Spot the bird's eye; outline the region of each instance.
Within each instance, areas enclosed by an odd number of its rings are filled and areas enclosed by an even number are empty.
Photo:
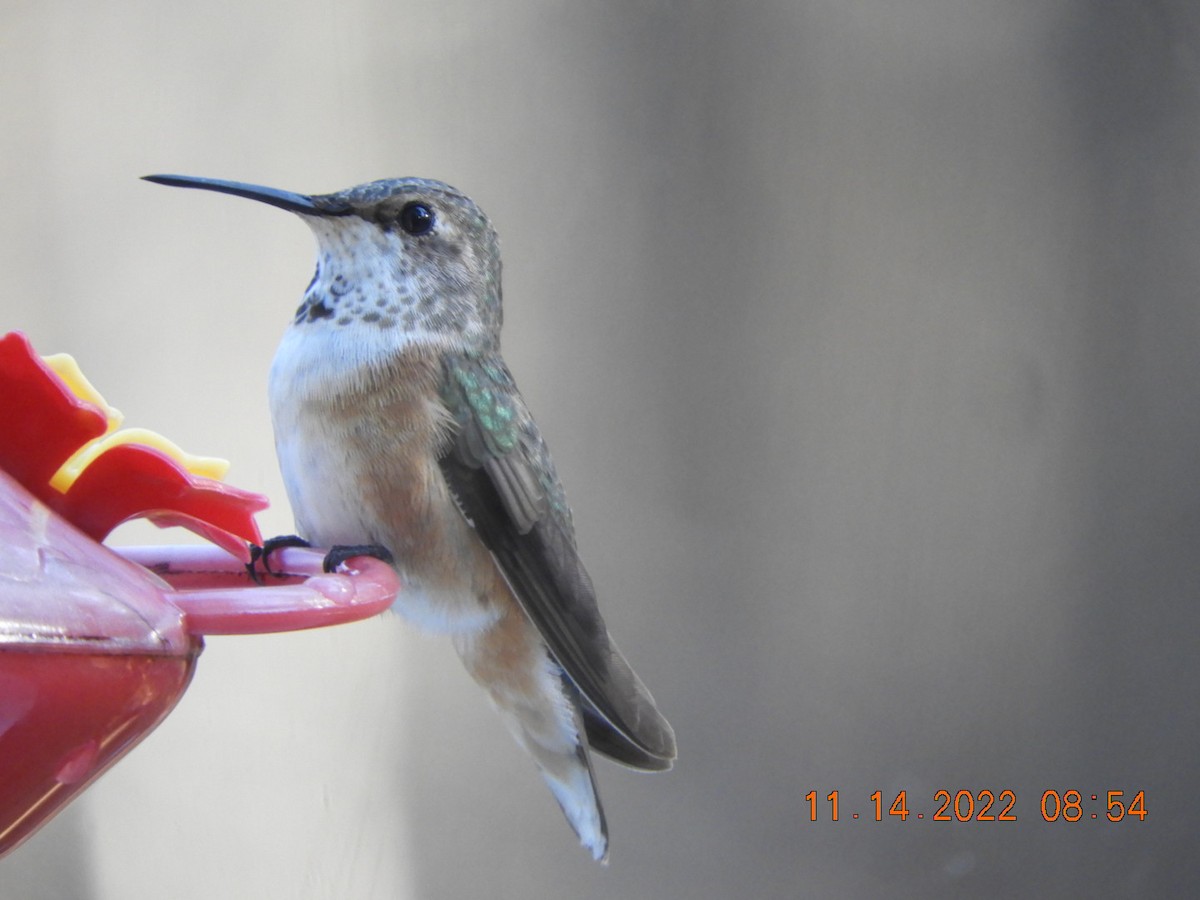
[[[423,235],[431,231],[434,226],[436,219],[434,212],[430,206],[420,201],[411,201],[401,209],[398,220],[402,229],[409,234],[415,236]]]

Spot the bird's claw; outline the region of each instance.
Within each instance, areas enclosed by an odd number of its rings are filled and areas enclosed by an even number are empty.
[[[323,568],[326,573],[332,572],[349,559],[358,556],[368,556],[376,558],[390,565],[394,564],[394,557],[388,548],[380,544],[363,544],[361,545],[336,545],[331,548],[325,557],[323,563]]]
[[[270,554],[287,547],[311,547],[310,543],[297,535],[282,535],[265,540],[262,545],[250,544],[250,550],[251,560],[246,565],[247,572],[255,583],[261,585],[263,581],[258,568],[260,561],[263,573],[277,577],[282,577],[282,573],[271,569],[269,562]]]

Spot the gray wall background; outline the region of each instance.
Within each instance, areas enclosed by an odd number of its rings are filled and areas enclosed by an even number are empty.
[[[189,450],[233,459],[230,481],[272,496],[265,532],[291,530],[266,418],[265,381],[272,350],[312,271],[312,242],[303,225],[257,204],[141,184],[137,175],[170,170],[321,192],[388,175],[436,176],[471,192],[498,225],[506,255],[506,355],[554,450],[612,631],[677,728],[682,758],[669,776],[600,771],[614,841],[607,870],[579,850],[548,793],[440,639],[419,636],[395,617],[318,633],[211,641],[179,710],[82,800],[0,865],[0,897],[586,897],[1161,896],[1196,886],[1200,496],[1200,303],[1200,9],[1188,2],[798,0],[741,4],[511,2],[67,3],[6,1],[0,7],[0,327],[25,329],[42,352],[69,351],[132,424],[157,428]],[[1037,802],[1045,789],[1146,791],[1147,820],[1058,822],[1042,823]],[[1014,790],[1018,823],[930,823],[935,791]],[[851,821],[875,790],[907,793],[922,822]],[[809,823],[805,793],[841,791],[843,821]],[[168,538],[135,526],[123,541]]]

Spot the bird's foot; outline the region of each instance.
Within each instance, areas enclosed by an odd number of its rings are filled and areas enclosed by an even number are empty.
[[[269,561],[271,554],[281,549],[289,547],[311,547],[310,543],[297,535],[283,535],[267,539],[261,546],[250,544],[251,561],[245,565],[252,580],[258,585],[263,583],[258,567],[261,562],[263,574],[282,577],[283,573],[272,570]]]
[[[395,563],[393,554],[384,546],[380,544],[364,544],[360,545],[336,545],[331,548],[325,557],[323,563],[324,572],[332,572],[339,566],[351,558],[358,556],[368,556],[376,558],[390,565]]]

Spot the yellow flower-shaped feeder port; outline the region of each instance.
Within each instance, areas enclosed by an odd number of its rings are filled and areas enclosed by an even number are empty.
[[[119,523],[142,516],[163,527],[180,526],[197,533],[245,561],[249,559],[247,543],[262,543],[253,514],[269,505],[265,497],[217,482],[229,465],[222,460],[189,455],[162,436],[145,429],[119,429],[121,417],[89,383],[71,357],[62,354],[42,360],[33,351],[24,335],[13,331],[0,339],[0,465],[32,494],[98,542],[104,539]]]

